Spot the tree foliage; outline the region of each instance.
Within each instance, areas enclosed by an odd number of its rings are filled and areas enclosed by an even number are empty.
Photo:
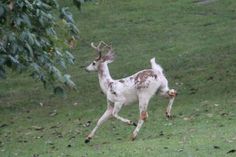
[[[74,64],[74,57],[69,51],[70,48],[74,46],[74,42],[79,38],[79,31],[74,22],[74,20],[69,8],[61,8],[57,2],[57,0],[1,0],[0,5],[0,77],[3,78],[7,77],[7,71],[11,69],[20,72],[29,72],[32,77],[43,82],[45,87],[51,85],[58,90],[58,83],[60,88],[66,85],[75,89],[75,84],[71,79],[70,75],[66,73],[66,68],[68,64]],[[62,40],[60,34],[66,35]],[[65,38],[68,39],[65,43]],[[63,86],[60,86],[62,82]]]

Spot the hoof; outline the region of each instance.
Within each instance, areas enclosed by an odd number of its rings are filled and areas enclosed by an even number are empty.
[[[167,112],[166,113],[166,117],[169,119],[171,119],[172,116]]]
[[[134,122],[131,124],[136,127],[138,125]]]
[[[86,138],[84,142],[87,143],[89,143],[91,139],[92,138],[87,137],[89,138]]]
[[[135,122],[131,121],[129,121],[128,125],[132,125],[136,127],[137,125]]]
[[[131,141],[134,141],[136,138],[137,137],[131,137]]]
[[[132,134],[131,136],[131,140],[134,141],[136,139],[137,135]]]

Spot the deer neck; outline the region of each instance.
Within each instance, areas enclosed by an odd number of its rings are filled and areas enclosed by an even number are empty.
[[[109,69],[107,64],[106,62],[104,63],[99,64],[98,69],[98,75],[100,86],[104,94],[106,94],[108,89],[109,85],[113,80],[110,75]]]

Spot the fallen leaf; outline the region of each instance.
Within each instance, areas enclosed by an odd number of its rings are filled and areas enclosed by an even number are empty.
[[[117,138],[118,141],[119,139],[119,141],[123,139],[121,138]]]
[[[6,124],[1,124],[0,127],[1,128],[9,126]]]
[[[57,110],[54,110],[48,114],[52,117],[56,115],[57,115]]]
[[[70,138],[69,136],[69,140],[75,139],[76,137],[75,136],[71,136]]]
[[[54,145],[54,144],[51,140],[47,140],[45,143],[48,145]]]
[[[105,141],[103,142],[101,143],[103,144],[109,144],[110,142]]]
[[[25,117],[29,120],[31,120],[33,118],[30,116]]]
[[[161,130],[159,136],[164,136],[163,130],[162,132]]]
[[[42,108],[43,106],[45,105],[41,102],[39,103]]]
[[[208,113],[207,115],[206,113],[207,117],[212,118],[213,116],[213,114],[212,113]]]
[[[32,134],[32,132],[26,132],[25,135],[27,136]]]
[[[61,132],[56,131],[55,130],[52,134],[58,137],[59,138],[63,138],[63,136]]]
[[[229,151],[228,150],[227,154],[231,153],[235,153],[236,151],[236,149],[233,149]]]
[[[44,128],[45,127],[37,126],[32,126],[33,129],[37,131],[42,131]]]
[[[53,146],[51,146],[51,149],[55,149],[56,148],[53,144]]]
[[[60,128],[60,126],[56,125],[54,125],[49,128],[52,129]]]
[[[182,149],[179,149],[176,151],[181,152],[185,149],[180,148]]]
[[[230,113],[222,112],[219,114],[222,116],[228,116],[229,114]]]
[[[42,136],[38,136],[34,137],[34,139],[40,139],[44,137]]]
[[[91,125],[91,121],[87,121],[83,126],[85,127],[89,127]]]
[[[188,121],[192,119],[191,117],[184,117],[183,119],[186,121]]]
[[[77,106],[79,104],[76,102],[72,105]]]
[[[220,149],[220,147],[218,146],[213,146],[214,149]]]

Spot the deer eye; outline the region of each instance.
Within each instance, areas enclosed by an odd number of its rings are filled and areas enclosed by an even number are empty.
[[[93,62],[92,65],[95,65],[97,63]]]

